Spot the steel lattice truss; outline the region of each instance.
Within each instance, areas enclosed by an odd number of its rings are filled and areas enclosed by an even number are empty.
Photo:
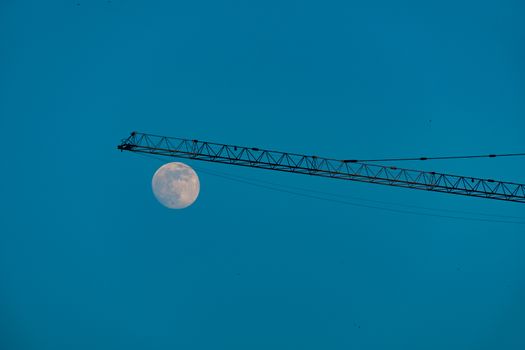
[[[340,160],[253,148],[162,136],[134,132],[117,147],[122,151],[127,151],[174,157],[191,159],[287,172],[318,176],[401,187],[500,200],[525,203],[525,184],[512,183],[493,180],[400,168],[393,166],[372,165],[351,160]]]

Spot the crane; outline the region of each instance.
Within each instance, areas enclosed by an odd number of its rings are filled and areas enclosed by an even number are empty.
[[[239,146],[196,140],[163,136],[136,132],[132,132],[129,137],[123,139],[117,147],[120,151],[125,151],[196,160],[286,172],[392,186],[498,200],[525,203],[525,184],[499,181],[495,180],[402,168],[391,166],[372,164],[350,159],[342,160],[262,149],[254,147]]]

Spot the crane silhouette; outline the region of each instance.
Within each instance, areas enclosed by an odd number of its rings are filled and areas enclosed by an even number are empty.
[[[239,146],[134,132],[116,147],[122,151],[126,151],[172,157],[189,159],[286,172],[392,186],[475,197],[525,203],[525,184],[499,181],[495,180],[402,168],[391,166],[372,164],[357,160],[341,160],[308,155],[268,150],[252,147]],[[418,160],[425,160],[430,159],[423,157]],[[494,157],[497,155],[487,155],[486,157]]]

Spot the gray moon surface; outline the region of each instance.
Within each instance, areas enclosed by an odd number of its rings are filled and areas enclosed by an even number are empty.
[[[189,166],[183,163],[177,162],[172,162],[163,165],[154,173],[152,180],[152,188],[154,195],[159,202],[168,208],[175,209],[182,209],[187,207],[194,203],[198,196],[200,191],[200,184],[199,179],[195,171]]]

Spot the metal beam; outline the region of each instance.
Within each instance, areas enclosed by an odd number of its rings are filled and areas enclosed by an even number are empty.
[[[299,154],[266,150],[257,148],[238,146],[195,140],[176,138],[142,133],[132,132],[130,136],[122,141],[117,148],[122,151],[127,151],[179,158],[184,158],[249,167],[340,179],[453,194],[516,202],[525,203],[525,184],[522,184],[440,173],[363,163],[351,160],[339,160]]]

